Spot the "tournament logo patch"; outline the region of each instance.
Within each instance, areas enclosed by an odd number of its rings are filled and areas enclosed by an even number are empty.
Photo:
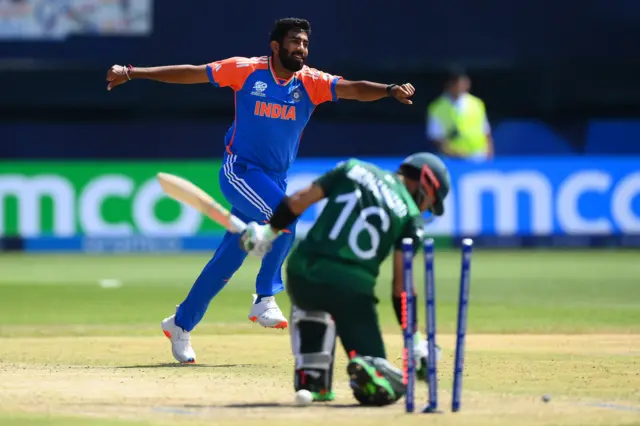
[[[263,92],[267,89],[267,84],[261,81],[257,81],[254,85],[253,90],[251,93],[252,95],[262,97],[266,97],[266,94]]]

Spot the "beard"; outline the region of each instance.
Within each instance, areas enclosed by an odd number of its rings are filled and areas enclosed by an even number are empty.
[[[304,60],[302,60],[292,56],[285,48],[280,48],[278,56],[284,68],[291,72],[295,72],[299,71],[303,68],[304,64]]]

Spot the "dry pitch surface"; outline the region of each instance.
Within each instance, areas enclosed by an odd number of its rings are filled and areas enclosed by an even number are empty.
[[[469,335],[462,412],[455,414],[449,412],[451,383],[452,353],[448,349],[440,363],[440,406],[445,412],[439,415],[405,414],[402,401],[392,407],[364,409],[353,405],[344,373],[345,359],[342,355],[337,366],[337,402],[309,407],[293,407],[292,372],[288,335],[279,331],[259,330],[255,334],[194,336],[199,358],[198,365],[180,366],[171,363],[168,342],[162,337],[110,337],[4,338],[0,340],[0,388],[3,392],[0,407],[0,425],[113,425],[140,424],[231,425],[267,423],[279,425],[354,425],[423,424],[450,425],[640,425],[640,335]],[[454,346],[452,336],[442,336],[441,342],[446,349]],[[427,386],[419,382],[417,395],[424,401]],[[387,342],[401,342],[398,335],[387,335]],[[399,354],[399,345],[390,345],[390,352]],[[541,400],[546,393],[552,398],[547,404]]]

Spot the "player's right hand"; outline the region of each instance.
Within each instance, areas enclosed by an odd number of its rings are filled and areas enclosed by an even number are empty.
[[[107,71],[106,81],[109,82],[107,89],[109,91],[118,86],[130,80],[129,75],[129,68],[125,66],[118,65],[114,65]]]
[[[255,222],[249,222],[244,232],[241,234],[240,241],[241,248],[249,254],[258,257],[262,257],[268,253],[271,249],[273,240],[277,237],[278,234],[274,233],[270,225],[261,225]]]

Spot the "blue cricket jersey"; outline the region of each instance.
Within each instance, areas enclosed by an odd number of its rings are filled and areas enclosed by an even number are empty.
[[[210,82],[217,87],[231,87],[235,94],[235,120],[224,138],[227,155],[235,155],[259,166],[267,171],[281,175],[285,175],[296,156],[303,131],[315,107],[321,103],[337,100],[335,85],[341,77],[333,75],[305,66],[286,81],[277,78],[273,70],[270,58],[265,56],[252,58],[234,57],[206,65]]]

